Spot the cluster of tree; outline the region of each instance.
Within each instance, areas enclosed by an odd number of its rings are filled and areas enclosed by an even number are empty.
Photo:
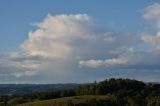
[[[110,80],[105,80],[101,82],[97,83],[95,80],[95,83],[91,84],[85,84],[80,86],[76,88],[70,89],[66,89],[56,90],[44,92],[27,94],[23,95],[15,95],[9,96],[7,97],[8,105],[14,105],[23,103],[28,102],[30,102],[38,100],[45,100],[57,98],[74,96],[87,95],[94,95],[96,100],[96,95],[107,95],[107,97],[112,97],[109,99],[107,99],[103,101],[93,100],[94,101],[89,101],[85,103],[81,104],[77,104],[76,106],[107,106],[105,105],[110,106],[116,105],[119,106],[160,106],[160,84],[146,83],[141,82],[141,81],[126,79],[108,79]],[[0,98],[0,102],[1,102],[0,106],[4,106],[4,97],[1,96]]]

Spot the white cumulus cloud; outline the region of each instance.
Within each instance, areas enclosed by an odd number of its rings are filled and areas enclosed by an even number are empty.
[[[160,43],[160,36],[159,32],[155,35],[146,34],[140,35],[134,35],[130,33],[120,33],[111,31],[101,26],[97,25],[89,15],[85,14],[73,14],[69,15],[65,14],[59,15],[52,15],[48,14],[42,22],[35,23],[36,29],[33,31],[29,31],[28,38],[20,45],[21,51],[12,52],[4,54],[0,54],[0,76],[16,76],[14,77],[28,76],[32,77],[32,75],[39,76],[38,78],[51,80],[58,81],[66,81],[71,82],[73,77],[74,79],[84,77],[84,79],[90,78],[97,77],[97,73],[101,74],[102,68],[111,69],[160,69],[159,64],[160,56],[159,52],[152,49],[158,50]],[[146,20],[153,20],[159,23],[160,14],[159,10],[159,4],[156,3],[146,8],[143,17]],[[144,48],[143,50],[139,51],[139,48],[147,44],[148,45],[154,45],[149,48],[150,50]],[[95,69],[100,71],[93,73],[89,73],[87,70],[89,69]],[[160,26],[160,25],[156,23],[156,27]],[[92,74],[93,77],[88,75]]]
[[[71,54],[73,50],[72,51],[72,47],[70,47],[71,39],[74,39],[79,38],[84,36],[82,35],[87,35],[91,25],[91,18],[86,14],[79,14],[75,15],[59,15],[55,16],[49,15],[43,20],[45,21],[36,24],[37,30],[29,32],[29,34],[28,38],[21,46],[24,50],[26,52],[30,55],[36,55],[53,58],[64,58]]]

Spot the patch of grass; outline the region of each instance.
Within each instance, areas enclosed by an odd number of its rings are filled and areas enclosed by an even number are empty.
[[[40,101],[27,103],[18,105],[16,106],[71,106],[73,105],[86,103],[86,102],[95,100],[97,101],[101,100],[102,101],[110,98],[107,97],[109,96],[99,96],[87,95],[85,96],[81,96],[67,97],[55,99],[47,100]]]

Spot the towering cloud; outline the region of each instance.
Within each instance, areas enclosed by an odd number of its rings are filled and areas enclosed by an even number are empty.
[[[160,5],[156,3],[156,4],[151,5],[144,9],[144,13],[143,18],[148,21],[152,21],[158,30],[156,35],[151,35],[146,33],[134,35],[130,33],[117,33],[96,24],[90,16],[86,14],[77,14],[65,15],[67,14],[59,15],[49,15],[41,22],[34,24],[37,28],[33,31],[30,31],[26,40],[20,45],[21,49],[20,51],[12,52],[4,54],[0,53],[0,76],[8,76],[20,78],[22,77],[29,78],[37,77],[49,80],[60,81],[62,80],[61,77],[65,78],[68,82],[72,81],[72,78],[83,77],[83,79],[96,79],[96,77],[101,78],[101,71],[104,75],[104,73],[110,70],[120,70],[124,69],[128,71],[136,69],[139,70],[159,70],[160,68],[159,62],[160,58],[160,34],[159,30],[160,22]],[[150,47],[144,47],[148,45]],[[95,71],[88,71],[93,70]]]
[[[29,32],[29,34],[28,38],[21,46],[24,50],[26,52],[30,55],[40,56],[52,58],[64,58],[71,54],[72,52],[73,51],[70,43],[73,42],[70,40],[74,39],[84,37],[82,36],[88,34],[88,30],[89,30],[92,23],[90,22],[91,20],[89,16],[85,14],[78,14],[76,15],[60,15],[56,16],[48,15],[43,22],[35,24],[36,25],[38,29],[33,32]]]

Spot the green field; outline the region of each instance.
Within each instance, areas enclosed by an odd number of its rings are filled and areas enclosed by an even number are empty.
[[[68,97],[56,99],[47,100],[32,102],[19,105],[16,106],[73,106],[71,105],[76,106],[74,105],[79,106],[83,105],[87,106],[89,106],[85,104],[89,103],[92,102],[92,103],[100,101],[105,101],[107,104],[107,100],[108,102],[111,98],[113,101],[113,98],[108,96],[96,96],[88,95],[84,96],[80,96]]]

